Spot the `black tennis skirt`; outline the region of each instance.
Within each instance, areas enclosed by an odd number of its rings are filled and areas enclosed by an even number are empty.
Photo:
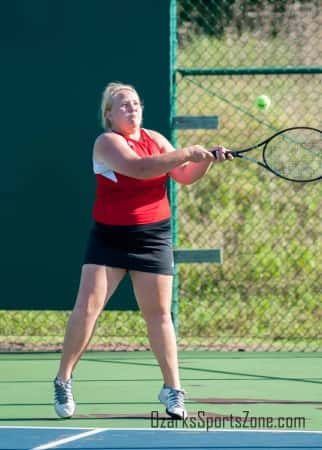
[[[90,233],[83,264],[94,264],[145,272],[173,275],[173,255],[170,220],[168,219],[156,223],[150,224],[123,226],[108,225],[95,223]]]

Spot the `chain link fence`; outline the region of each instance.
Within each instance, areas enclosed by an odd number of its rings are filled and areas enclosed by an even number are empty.
[[[225,260],[221,266],[207,264],[179,266],[179,295],[180,345],[184,347],[244,350],[322,350],[322,281],[322,220],[321,183],[298,184],[281,180],[254,164],[238,160],[212,168],[205,178],[193,186],[177,187],[178,233],[178,247],[222,248]],[[176,130],[177,147],[199,144],[210,147],[218,143],[233,150],[258,143],[283,128],[294,126],[309,126],[321,128],[322,96],[322,41],[321,37],[322,5],[320,1],[264,1],[238,0],[204,1],[180,0],[177,5],[177,29],[176,112],[177,116],[216,115],[220,126],[214,130]],[[255,103],[257,96],[265,94],[271,99],[271,107],[265,111],[258,110]]]
[[[223,264],[182,264],[178,265],[179,297],[179,345],[181,349],[250,350],[322,350],[322,289],[321,285],[322,259],[322,183],[297,184],[281,180],[253,164],[236,160],[212,168],[201,181],[191,186],[177,187],[178,229],[177,248],[221,248],[224,255]],[[209,147],[218,144],[234,149],[254,144],[285,127],[303,125],[321,128],[322,97],[321,92],[322,70],[322,5],[320,1],[192,0],[177,0],[176,114],[181,116],[216,115],[219,121],[218,130],[176,130],[177,148],[197,143]],[[0,311],[0,350],[60,350],[69,312],[35,311],[26,312]],[[144,322],[139,312],[111,312],[101,314],[90,349],[148,349]],[[256,110],[255,99],[263,93],[271,98],[271,107],[265,111]]]
[[[62,347],[65,330],[68,319],[71,311],[0,311],[0,352],[60,351]],[[139,311],[104,311],[98,320],[95,333],[91,340],[88,350],[92,350],[99,351],[104,350],[119,351],[148,350],[149,348],[145,324]]]

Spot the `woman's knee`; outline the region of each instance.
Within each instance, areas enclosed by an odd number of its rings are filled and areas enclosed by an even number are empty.
[[[84,294],[80,292],[77,297],[76,302],[74,308],[74,313],[79,313],[85,316],[89,316],[98,315],[101,311],[104,306],[105,299],[92,293],[88,293]]]
[[[107,290],[107,284],[105,271],[101,271],[100,268],[97,268],[89,266],[83,266],[81,279],[78,293],[74,309],[76,312],[80,312],[86,315],[91,315],[100,312],[104,305],[106,300]]]
[[[165,310],[160,310],[156,311],[150,311],[148,312],[146,311],[142,313],[145,320],[148,325],[157,325],[159,326],[172,325],[172,319],[171,314],[169,311]]]

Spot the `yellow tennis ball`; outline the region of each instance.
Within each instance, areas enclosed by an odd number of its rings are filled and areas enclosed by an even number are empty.
[[[270,106],[271,102],[270,98],[266,95],[261,95],[256,98],[256,107],[260,110],[267,110]]]

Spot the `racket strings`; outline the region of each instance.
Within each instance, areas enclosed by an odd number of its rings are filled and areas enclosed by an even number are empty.
[[[268,143],[264,152],[265,161],[269,168],[281,176],[298,181],[306,181],[316,179],[322,176],[322,132],[303,129],[301,131],[297,130],[290,130],[277,136]]]

